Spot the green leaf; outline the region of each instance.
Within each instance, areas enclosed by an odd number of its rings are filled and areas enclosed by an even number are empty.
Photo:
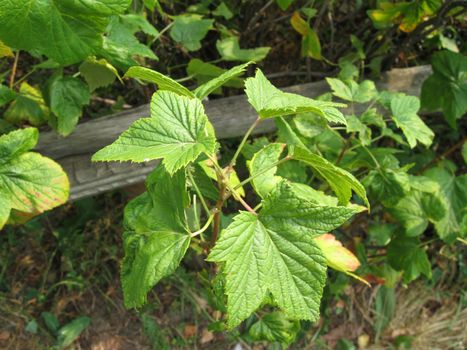
[[[102,44],[102,35],[109,21],[110,16],[123,13],[130,4],[131,0],[105,0],[59,1],[45,0],[41,1],[19,0],[15,1],[14,5],[8,0],[0,0],[0,21],[2,25],[0,29],[0,39],[9,46],[18,49],[38,52],[63,65],[77,63],[96,51]]]
[[[213,12],[213,15],[217,16],[221,16],[225,18],[227,20],[232,19],[234,15],[227,5],[226,6],[225,2],[221,2]]]
[[[434,224],[438,234],[442,239],[446,240],[456,236],[457,235],[465,236],[466,232],[462,232],[461,225],[463,218],[467,217],[467,175],[462,175],[457,177],[453,174],[446,170],[441,168],[432,168],[425,173],[426,176],[439,184],[440,190],[439,196],[441,200],[446,208],[446,215]]]
[[[349,115],[351,116],[347,116],[347,132],[350,133],[354,132],[358,133],[358,137],[361,142],[362,145],[367,146],[371,144],[371,129],[361,122],[359,118],[354,115]]]
[[[102,50],[99,50],[99,54],[118,67],[123,70],[125,70],[132,66],[138,65],[140,60],[136,60],[134,56],[146,57],[157,61],[157,57],[149,47],[139,42],[134,33],[140,29],[132,23],[128,23],[125,16],[113,16],[107,28],[107,34],[104,39]]]
[[[292,321],[288,320],[285,314],[276,310],[263,316],[249,328],[249,334],[253,340],[259,341],[278,342],[285,344],[289,344],[293,342],[300,328],[300,324],[296,321]]]
[[[341,205],[346,205],[349,201],[353,190],[364,202],[367,207],[369,207],[369,203],[367,198],[365,189],[363,186],[354,176],[343,169],[334,165],[322,157],[312,153],[308,150],[300,147],[296,147],[292,155],[292,158],[303,162],[312,167],[315,171],[317,173],[328,182],[331,188],[335,193],[338,198]]]
[[[374,327],[376,334],[376,338],[379,338],[380,335],[389,324],[394,315],[396,308],[396,296],[394,288],[389,288],[383,285],[378,290],[375,300],[375,322]]]
[[[6,86],[0,84],[0,107],[6,104],[15,99],[16,95],[16,93],[12,90]]]
[[[159,36],[159,31],[145,18],[143,14],[139,14],[129,13],[130,14],[120,15],[120,17],[125,26],[130,29],[133,34],[140,31],[152,36],[155,37]]]
[[[191,59],[187,67],[187,74],[195,79],[199,85],[206,83],[215,78],[217,78],[228,71],[210,63],[203,62],[202,60],[194,58],[196,59]],[[233,77],[233,78],[224,82],[223,86],[238,88],[243,88],[243,80],[237,77]],[[209,93],[212,94],[222,94],[222,89],[219,87]]]
[[[82,63],[79,68],[79,71],[89,86],[90,90],[93,91],[98,88],[106,86],[112,84],[119,75],[115,67],[110,64],[107,60],[103,59],[98,60],[94,57],[90,57]]]
[[[54,335],[56,335],[60,327],[60,324],[57,318],[53,313],[45,311],[41,313],[41,317],[49,331]]]
[[[441,198],[435,193],[428,193],[412,189],[409,194],[408,194],[399,201],[396,206],[389,209],[390,213],[401,223],[405,230],[407,236],[412,237],[421,235],[425,231],[428,226],[429,222],[435,223],[443,218],[446,213],[446,207]]]
[[[151,103],[151,117],[137,120],[112,144],[99,151],[92,157],[92,161],[126,161],[143,162],[154,159],[163,158],[163,163],[169,173],[173,173],[177,170],[195,160],[202,153],[213,154],[216,144],[213,128],[205,115],[203,106],[198,99],[192,99],[167,91],[158,91],[153,96]]]
[[[336,103],[315,100],[300,95],[289,93],[285,93],[273,86],[270,82],[264,75],[260,69],[258,69],[254,78],[248,78],[245,82],[245,91],[248,97],[248,101],[255,109],[261,118],[267,118],[283,116],[307,112],[312,112],[324,118],[330,122],[346,124],[346,121],[342,114],[334,107],[343,107],[344,105]]]
[[[395,96],[391,101],[390,105],[392,114],[392,118],[404,134],[411,148],[416,146],[417,141],[427,146],[430,146],[434,137],[434,133],[422,120],[417,114],[420,107],[420,102],[418,98],[413,96]]]
[[[319,38],[316,32],[312,28],[308,28],[306,35],[302,37],[301,52],[303,57],[307,56],[317,60],[322,60],[323,58],[321,54],[321,46]]]
[[[441,109],[451,127],[456,128],[457,120],[463,116],[467,111],[467,100],[465,97],[467,94],[467,59],[465,55],[447,51],[442,51],[434,54],[432,60],[433,74],[423,83],[422,87],[421,96],[422,106],[430,110],[434,110]]]
[[[270,51],[271,47],[260,47],[252,49],[241,49],[239,43],[239,38],[231,36],[224,39],[218,40],[216,43],[216,47],[223,60],[228,61],[237,61],[250,62],[248,61],[258,62],[264,59]]]
[[[281,10],[285,11],[293,2],[295,0],[276,0],[276,2],[281,9]]]
[[[156,71],[147,68],[141,67],[131,67],[126,73],[124,77],[134,78],[156,84],[160,90],[167,90],[183,96],[194,97],[194,94],[189,90],[174,80]]]
[[[282,181],[282,177],[275,175],[277,171],[277,167],[272,168],[266,172],[262,172],[276,162],[277,162],[284,149],[285,144],[273,143],[266,146],[254,155],[250,162],[247,164],[250,172],[250,176],[255,177],[252,181],[252,184],[255,190],[262,198],[266,198],[277,186],[278,183]]]
[[[60,77],[53,78],[48,90],[50,108],[55,118],[51,119],[50,123],[57,131],[60,135],[65,136],[69,135],[75,128],[82,113],[82,107],[90,103],[90,96],[89,87],[80,79],[72,77]]]
[[[170,31],[170,35],[172,39],[181,44],[190,51],[198,51],[201,47],[201,41],[212,27],[214,20],[210,19],[202,19],[202,16],[193,14],[185,14],[176,16]]]
[[[368,175],[365,182],[368,186],[375,199],[382,203],[384,206],[389,207],[396,205],[410,190],[410,186],[407,173],[400,171],[394,171],[390,169],[385,169],[381,170],[372,170]]]
[[[227,83],[229,81],[235,78],[244,73],[247,66],[252,63],[250,62],[244,64],[236,66],[227,71],[226,71],[217,77],[213,79],[198,87],[194,92],[195,96],[200,99],[202,99],[207,96],[211,93]]]
[[[427,278],[431,278],[431,264],[425,251],[419,246],[420,242],[418,238],[407,238],[402,236],[392,240],[388,247],[387,258],[390,265],[395,269],[399,271],[404,271],[404,275],[403,277],[404,283],[408,283],[419,277],[423,273]]]
[[[7,134],[0,137],[0,165],[5,163],[10,160],[32,149],[36,145],[38,141],[39,133],[36,128],[27,128],[13,131]]]
[[[352,80],[345,81],[335,78],[325,78],[332,90],[334,95],[344,100],[359,103],[366,103],[377,97],[377,91],[374,82],[369,80],[365,80],[359,84]]]
[[[188,197],[184,170],[180,170],[171,175],[165,170],[163,166],[159,166],[148,178],[146,182],[147,191],[130,202],[125,208],[124,219],[125,230],[124,237],[124,247],[125,255],[122,265],[122,271],[121,276],[124,294],[125,307],[129,308],[142,306],[146,301],[147,294],[150,290],[159,280],[175,271],[189,246],[190,236],[187,231],[184,212],[188,202]]]
[[[218,262],[225,262],[224,271],[226,278],[227,309],[229,313],[228,326],[234,327],[256,310],[270,293],[277,304],[290,318],[316,320],[319,315],[319,306],[326,277],[326,261],[313,239],[318,235],[336,228],[352,216],[355,211],[349,208],[319,206],[296,196],[290,186],[283,181],[272,194],[263,201],[263,208],[258,215],[243,211],[235,217],[233,222],[225,229],[210,254],[208,260]]]
[[[13,210],[26,217],[34,216],[64,203],[68,199],[69,187],[68,178],[60,166],[49,158],[27,151],[36,145],[38,134],[36,129],[30,128],[12,132],[6,135],[0,136],[0,198],[2,198],[2,209],[0,213],[0,224],[5,224],[5,217]]]
[[[37,126],[43,125],[47,120],[49,115],[49,111],[44,101],[42,94],[39,90],[25,82],[20,85],[19,93],[14,101],[9,106],[4,114],[4,118],[8,121],[15,124],[20,124],[25,121],[32,125]]]
[[[63,349],[67,347],[73,343],[80,335],[91,323],[91,318],[83,316],[75,319],[61,328],[58,332],[57,339],[57,345],[58,349]]]

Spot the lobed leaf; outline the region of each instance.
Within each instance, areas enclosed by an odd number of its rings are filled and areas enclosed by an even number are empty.
[[[48,98],[51,112],[53,113],[53,118],[49,122],[57,131],[60,135],[65,136],[69,135],[75,128],[82,113],[83,106],[89,104],[90,100],[90,94],[89,87],[80,79],[72,77],[60,77],[53,78],[49,86],[48,93]]]
[[[167,90],[175,93],[182,96],[186,96],[191,98],[195,95],[189,90],[174,80],[156,71],[143,67],[135,67],[137,66],[129,68],[124,77],[134,78],[156,84],[160,90]]]
[[[224,39],[218,40],[216,43],[216,47],[223,60],[228,61],[240,61],[247,62],[251,61],[258,62],[264,59],[270,51],[271,47],[260,47],[252,49],[241,49],[239,43],[239,38],[231,36]]]
[[[300,147],[296,147],[292,155],[292,158],[305,163],[311,167],[322,177],[328,182],[331,188],[335,193],[338,198],[341,205],[346,205],[349,201],[353,190],[364,202],[367,207],[369,207],[369,203],[367,198],[365,189],[361,183],[351,174],[343,169],[336,166],[331,163],[324,158],[305,149]]]
[[[326,260],[312,238],[318,235],[338,227],[355,213],[353,209],[342,207],[332,207],[318,206],[314,203],[306,201],[296,196],[290,186],[283,181],[274,192],[263,201],[263,210],[257,215],[247,212],[241,212],[223,232],[208,258],[210,261],[225,262],[224,272],[226,277],[227,308],[229,313],[228,327],[234,327],[256,310],[270,293],[279,307],[291,318],[300,319],[317,320],[319,313],[319,305],[326,277]]]
[[[184,214],[184,210],[188,202],[188,196],[186,188],[185,170],[180,170],[170,175],[163,166],[159,166],[148,178],[146,182],[147,191],[134,199],[126,206],[124,216],[125,231],[124,236],[124,247],[125,255],[122,265],[121,277],[123,286],[125,306],[129,308],[142,306],[146,301],[148,292],[159,280],[175,271],[189,246],[190,239]]]
[[[37,52],[46,56],[63,65],[77,63],[96,51],[102,44],[102,35],[109,21],[110,16],[119,14],[124,12],[130,4],[131,0],[97,0],[61,1],[45,0],[41,1],[17,0],[13,2],[9,0],[0,0],[0,39],[9,46],[14,48]]]
[[[6,135],[0,136],[0,207],[0,230],[12,214],[28,218],[53,208],[64,203],[68,199],[69,187],[68,179],[62,168],[52,160],[32,152],[28,152],[37,142],[38,134],[37,129],[29,128],[21,130],[17,130]]]
[[[245,90],[249,101],[261,118],[266,118],[277,117],[307,112],[312,112],[321,116],[330,122],[343,124],[347,124],[345,118],[336,108],[346,106],[341,104],[316,100],[299,95],[290,93],[285,93],[273,86],[260,70],[258,69],[254,78],[248,78],[245,82]]]
[[[411,148],[416,146],[417,141],[427,146],[431,145],[434,137],[434,133],[422,120],[417,114],[420,107],[420,103],[418,98],[413,96],[398,95],[391,98],[390,106],[392,114],[392,118],[404,134]]]
[[[217,77],[211,80],[200,86],[194,90],[194,94],[197,98],[202,99],[207,96],[214,91],[224,85],[229,81],[234,78],[242,74],[246,69],[246,67],[252,62],[247,62],[247,63],[240,65],[234,67],[227,71],[226,71]]]
[[[216,142],[213,129],[206,116],[201,102],[197,99],[192,99],[167,91],[161,91],[154,94],[151,103],[151,118],[143,118],[132,124],[128,130],[121,134],[119,138],[112,144],[98,151],[93,157],[92,161],[127,161],[142,162],[154,159],[163,158],[163,163],[169,173],[173,173],[177,170],[195,160],[202,153],[212,154],[215,149]]]

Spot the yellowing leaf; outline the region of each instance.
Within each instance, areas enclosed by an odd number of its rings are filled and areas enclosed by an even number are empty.
[[[14,57],[13,52],[10,47],[6,46],[0,39],[0,58],[5,57]]]
[[[293,28],[304,37],[307,34],[310,29],[309,25],[300,15],[298,11],[295,11],[292,16],[290,22]]]
[[[322,235],[315,238],[314,239],[315,242],[321,250],[327,261],[328,266],[336,270],[344,272],[351,272],[356,270],[360,265],[360,263],[354,254],[349,250],[343,246],[341,242],[336,239],[334,235],[327,233]]]

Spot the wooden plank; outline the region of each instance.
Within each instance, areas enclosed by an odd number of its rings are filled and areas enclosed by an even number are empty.
[[[36,150],[58,161],[68,173],[72,187],[70,196],[71,200],[77,199],[141,182],[154,167],[156,162],[137,164],[113,162],[109,163],[91,163],[90,158],[93,153],[112,142],[136,120],[149,115],[149,105],[144,105],[133,109],[86,122],[78,125],[74,132],[66,138],[61,137],[54,132],[42,133]],[[256,118],[256,114],[247,101],[244,95],[204,101],[206,113],[213,124],[218,138],[222,139],[241,136]],[[431,73],[431,69],[428,65],[410,68],[396,69],[386,73],[381,81],[377,82],[377,89],[404,92],[411,95],[419,95],[422,82]],[[328,84],[324,81],[286,87],[284,91],[296,93],[310,97],[315,97],[329,91]],[[269,132],[274,130],[274,124],[272,120],[263,120],[255,130],[255,134]]]

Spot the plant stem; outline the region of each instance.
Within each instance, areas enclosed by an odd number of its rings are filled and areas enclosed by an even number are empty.
[[[227,183],[227,187],[234,198],[242,204],[246,210],[255,215],[257,215],[257,214],[253,208],[251,208],[251,206],[246,203],[240,195],[238,195],[234,188],[233,188],[228,184]]]
[[[203,208],[208,216],[212,214],[211,213],[202,194],[197,185],[192,175],[190,170],[187,171],[189,179],[195,190],[200,200],[203,207]]]
[[[17,69],[18,59],[19,61],[19,55],[20,51],[18,50],[16,53],[12,69],[9,82],[9,88],[12,89],[14,85],[15,77]]]
[[[261,120],[261,118],[259,116],[250,127],[245,134],[233,157],[230,162],[229,167],[233,168],[235,165],[238,157],[248,138],[254,129],[259,123]]]
[[[210,225],[215,215],[216,214],[211,214],[208,218],[208,219],[202,228],[197,231],[191,233],[191,237],[194,237],[201,234],[205,231],[207,230],[207,229]]]

